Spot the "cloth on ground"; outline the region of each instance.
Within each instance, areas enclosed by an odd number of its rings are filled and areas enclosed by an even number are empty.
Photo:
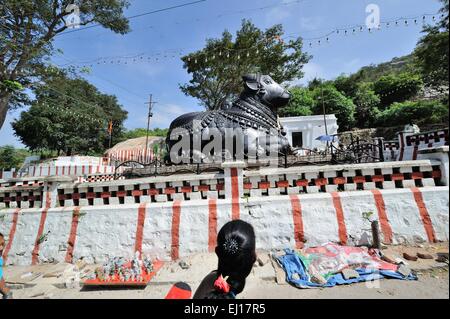
[[[286,281],[299,288],[328,287],[332,287],[336,285],[349,284],[358,282],[375,280],[385,278],[391,278],[409,280],[418,280],[413,273],[405,277],[397,271],[398,266],[381,260],[375,250],[368,250],[367,248],[359,247],[342,246],[332,243],[328,243],[321,246],[304,249],[300,251],[294,251],[290,249],[285,249],[285,255],[276,258],[286,273]],[[345,279],[341,272],[345,269],[354,269],[359,275],[357,278]]]

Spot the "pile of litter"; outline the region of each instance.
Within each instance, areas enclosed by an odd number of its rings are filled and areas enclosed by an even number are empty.
[[[141,259],[138,252],[133,259],[129,260],[122,257],[116,257],[109,259],[100,267],[96,268],[94,272],[83,284],[88,286],[101,285],[146,285],[161,267],[163,263],[158,261],[152,262],[150,258],[146,257]]]
[[[397,265],[381,260],[379,252],[374,249],[369,249],[362,247],[341,246],[333,243],[328,243],[321,246],[304,249],[299,251],[295,251],[288,249],[285,250],[285,255],[275,257],[278,262],[286,272],[286,280],[293,285],[299,288],[328,287],[332,287],[336,285],[348,284],[385,278],[391,278],[407,280],[417,280],[417,277],[404,265]]]

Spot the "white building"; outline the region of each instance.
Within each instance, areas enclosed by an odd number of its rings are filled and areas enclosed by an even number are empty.
[[[284,128],[287,134],[287,138],[291,146],[295,148],[314,149],[314,148],[321,149],[325,149],[327,143],[316,139],[320,136],[337,134],[338,129],[337,120],[334,114],[327,114],[326,117],[327,134],[325,128],[325,121],[323,115],[288,117],[280,118],[280,121]]]

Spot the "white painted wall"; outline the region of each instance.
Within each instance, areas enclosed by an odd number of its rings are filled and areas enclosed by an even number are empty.
[[[135,246],[139,204],[114,206],[93,206],[81,208],[74,251],[74,261],[84,256],[88,262],[101,262],[108,256],[132,257]],[[254,226],[257,238],[257,249],[270,249],[295,248],[293,214],[289,195],[240,199],[240,218],[249,222]],[[410,189],[381,190],[386,207],[386,213],[392,229],[394,244],[426,242],[427,238],[417,205]],[[298,195],[301,206],[305,237],[307,246],[315,246],[326,242],[339,240],[337,217],[331,195],[327,193]],[[143,235],[143,254],[164,260],[171,259],[173,202],[147,204]],[[208,222],[210,214],[207,200],[181,201],[179,252],[181,257],[208,250],[209,227]],[[361,217],[363,212],[372,211],[374,219],[379,218],[372,191],[354,191],[352,192],[339,192],[344,213],[344,219],[348,235],[348,244],[362,244],[371,240],[370,224]],[[47,241],[40,245],[40,261],[64,261],[71,227],[73,207],[49,209],[44,229],[44,234],[50,231]],[[20,212],[16,232],[8,258],[8,264],[27,265],[31,263],[31,257],[38,230],[42,210],[24,209]],[[430,216],[437,240],[449,241],[449,187],[419,188]],[[231,200],[217,200],[217,232],[231,217]],[[0,231],[8,238],[12,224],[14,209],[2,209],[0,213]]]

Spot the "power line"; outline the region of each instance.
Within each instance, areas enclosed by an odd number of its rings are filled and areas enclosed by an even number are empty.
[[[161,59],[169,57],[175,58],[194,50],[178,49],[170,49],[150,54],[146,53],[142,53],[131,55],[111,57],[102,57],[82,62],[76,63],[79,65],[89,65],[92,67],[96,64],[124,64],[148,61],[154,60],[155,63]],[[254,51],[257,55],[259,52],[259,47],[272,40],[277,39],[281,44],[289,39],[296,38],[293,33],[289,33],[284,39],[280,37],[266,38],[246,48],[237,49],[223,48],[208,55],[203,53],[196,57],[196,59],[203,58],[206,62],[218,58],[235,58],[239,59],[249,55]],[[367,27],[359,24],[351,26],[331,29],[332,30],[320,36],[309,38],[302,38],[304,44],[309,42],[309,47],[316,45],[320,46],[322,43],[330,41],[332,36],[355,34],[365,31],[372,33],[373,29]],[[433,22],[436,22],[435,16],[439,13],[431,14],[426,13],[413,17],[402,17],[380,22],[380,26],[384,25],[384,29],[388,29],[392,26],[401,26],[399,25],[409,26],[413,24],[418,24],[421,19],[423,23],[427,22],[425,17],[433,16]]]
[[[128,92],[128,93],[133,95],[141,99],[142,97],[136,93],[133,92],[127,88],[120,85],[110,80],[98,75],[92,74],[88,74],[91,75],[94,77],[99,78],[99,79],[107,82],[119,88],[124,91]],[[68,55],[62,52],[62,54],[61,58],[62,58],[70,63],[74,63],[72,62],[74,61],[64,57]],[[58,65],[58,67],[62,68],[65,66],[63,65]],[[132,102],[135,103],[135,101]]]
[[[129,20],[144,16],[162,12],[171,10],[183,7],[189,6],[203,2],[209,1],[207,0],[198,0],[196,1],[190,2],[174,6],[164,8],[132,16],[125,18]],[[54,37],[58,36],[72,33],[77,32],[96,27],[101,26],[101,24],[94,24],[89,26],[81,28],[63,32],[56,35]]]
[[[304,2],[309,0],[293,0],[295,1],[284,2],[265,6],[233,11],[220,14],[213,16],[211,15],[206,18],[197,18],[181,21],[175,21],[174,24],[177,25],[182,25],[187,23],[191,23],[190,24],[208,20],[213,19],[215,20],[232,15],[246,13],[246,12],[257,11],[261,12],[261,11],[277,7],[284,6],[288,6]],[[134,32],[149,29],[154,29],[158,26],[152,25],[137,29],[133,29],[129,32]],[[104,31],[99,32],[98,34]]]

